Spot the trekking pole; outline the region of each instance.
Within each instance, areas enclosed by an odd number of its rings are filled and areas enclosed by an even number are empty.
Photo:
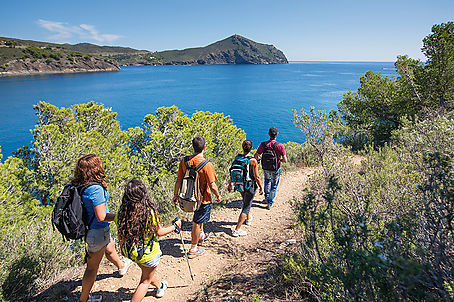
[[[172,222],[172,223],[175,227],[175,232],[179,234],[180,234],[181,242],[183,247],[184,253],[185,254],[188,266],[191,277],[191,278],[194,282],[194,279],[191,268],[189,261],[189,260],[185,247],[182,235],[182,232],[180,228],[175,222],[179,220],[178,216],[177,218],[176,217]]]

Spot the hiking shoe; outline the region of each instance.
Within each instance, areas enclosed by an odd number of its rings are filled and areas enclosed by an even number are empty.
[[[187,253],[188,258],[191,259],[192,259],[199,256],[203,255],[205,251],[202,247],[198,247],[196,251],[189,250]]]
[[[127,273],[128,269],[133,263],[129,258],[125,258],[124,262],[124,266],[121,270],[120,268],[119,271],[120,276],[124,276]]]
[[[241,230],[236,231],[238,230],[234,230],[232,233],[233,238],[234,237],[245,236],[247,235],[247,232],[240,229]]]
[[[198,245],[198,246],[202,246],[205,240],[209,237],[210,233],[205,233],[203,237],[204,238],[199,238]]]
[[[161,288],[157,289],[156,297],[159,298],[163,297],[165,292],[165,289],[167,289],[168,285],[167,281],[161,281]]]
[[[89,296],[86,302],[101,302],[103,298],[102,297],[101,295],[95,295],[89,294]]]

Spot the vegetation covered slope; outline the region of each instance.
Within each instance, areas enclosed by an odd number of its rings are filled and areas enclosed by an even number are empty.
[[[361,87],[355,92],[346,93],[339,105],[339,112],[309,111],[295,112],[294,121],[306,136],[306,144],[312,146],[321,168],[311,179],[306,195],[293,203],[302,235],[300,249],[291,257],[285,258],[279,268],[281,279],[274,283],[284,284],[283,293],[287,299],[318,301],[454,301],[454,295],[454,61],[454,22],[432,26],[432,32],[423,41],[423,52],[428,59],[425,64],[402,55],[396,62],[398,78],[386,78],[370,71],[361,79]],[[351,148],[360,149],[364,159],[359,166],[350,161]]]
[[[0,38],[0,74],[6,75],[10,74],[58,72],[71,72],[88,71],[119,70],[118,65],[177,65],[200,64],[284,64],[288,62],[284,54],[272,45],[258,43],[238,35],[234,35],[225,39],[203,47],[155,52],[124,47],[110,46],[100,46],[88,43],[70,44],[57,44],[8,38]]]
[[[0,38],[0,75],[32,74],[37,73],[58,73],[77,72],[100,71],[114,71],[119,70],[118,64],[112,59],[98,55],[94,55],[68,49],[61,45],[41,42],[4,38]]]
[[[192,48],[181,50],[172,50],[154,53],[155,61],[164,64],[284,64],[288,62],[284,54],[272,45],[258,43],[238,35],[234,35],[223,40],[216,42],[205,47]]]
[[[158,52],[152,52],[144,50],[137,50],[130,48],[121,47],[99,46],[87,43],[82,43],[74,45],[65,44],[63,46],[71,50],[106,56],[117,61],[120,65],[176,65],[199,64],[284,64],[288,62],[284,54],[272,45],[258,43],[238,35],[234,35],[223,40],[216,42],[204,47],[190,48],[182,50],[170,50]]]

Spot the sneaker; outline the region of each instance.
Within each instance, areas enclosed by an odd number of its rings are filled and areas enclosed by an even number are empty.
[[[245,220],[244,224],[248,226],[252,225],[251,224],[252,217],[250,217],[250,218]]]
[[[198,246],[202,246],[204,242],[204,240],[205,240],[209,237],[210,233],[205,233],[203,237],[204,238],[199,238],[198,245]]]
[[[102,300],[102,296],[100,295],[95,295],[89,294],[89,296],[86,302],[101,302]]]
[[[161,288],[157,289],[156,297],[159,298],[163,297],[164,295],[165,289],[167,289],[168,285],[167,281],[161,281]]]
[[[188,258],[191,259],[192,259],[199,256],[203,255],[205,251],[202,247],[198,247],[196,251],[189,250],[187,253]]]
[[[125,258],[124,262],[124,266],[121,270],[120,268],[119,271],[120,276],[124,276],[127,273],[128,269],[133,263],[130,259],[126,258]]]
[[[241,230],[236,231],[238,230],[234,230],[232,233],[233,238],[234,237],[245,236],[247,235],[247,232],[240,229]]]

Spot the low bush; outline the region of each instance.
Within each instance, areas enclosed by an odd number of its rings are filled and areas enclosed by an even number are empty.
[[[179,162],[184,155],[193,153],[191,140],[195,135],[202,135],[206,140],[205,157],[215,165],[220,190],[224,190],[228,175],[227,171],[235,154],[241,150],[241,144],[245,137],[244,131],[237,128],[229,117],[219,113],[197,112],[190,117],[183,114],[176,106],[158,108],[154,114],[147,115],[142,126],[124,131],[112,110],[94,102],[74,105],[70,108],[59,108],[43,101],[34,107],[38,120],[32,132],[33,138],[31,146],[26,146],[15,152],[15,157],[10,157],[0,164],[0,222],[3,226],[0,235],[0,298],[10,301],[30,298],[45,287],[62,269],[81,264],[83,245],[80,241],[63,242],[61,236],[51,228],[50,219],[53,204],[64,185],[72,177],[75,161],[83,154],[96,153],[103,161],[107,176],[110,195],[109,210],[115,213],[118,209],[125,183],[134,177],[145,182],[164,222],[172,220],[177,210],[171,201]],[[111,229],[115,237],[116,227]]]
[[[295,298],[305,298],[309,296],[317,300],[332,301],[380,301],[403,300],[450,301],[454,298],[452,290],[454,239],[452,224],[454,204],[454,170],[452,160],[454,153],[454,136],[451,131],[454,121],[445,115],[434,117],[403,128],[395,136],[400,139],[391,147],[387,146],[375,150],[370,147],[364,151],[362,165],[356,165],[349,160],[349,152],[335,144],[324,156],[319,172],[311,179],[308,190],[303,199],[295,201],[294,206],[298,223],[302,230],[302,242],[300,250],[292,257],[284,259],[279,267],[281,281],[290,284],[286,291]],[[440,140],[433,136],[432,132],[438,132]]]
[[[283,166],[284,171],[292,170],[299,167],[305,167],[316,166],[318,159],[314,149],[310,144],[306,143],[301,144],[293,142],[289,142],[284,145],[286,152],[288,163]]]

